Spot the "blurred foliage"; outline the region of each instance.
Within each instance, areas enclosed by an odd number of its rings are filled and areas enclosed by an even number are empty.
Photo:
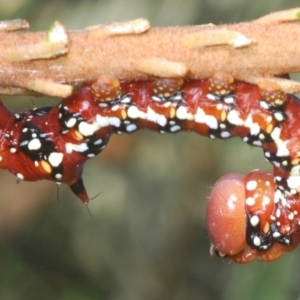
[[[271,264],[253,263],[249,265],[229,264],[209,255],[209,240],[205,227],[205,207],[210,188],[217,179],[227,172],[247,173],[254,168],[271,169],[263,160],[262,150],[250,148],[237,139],[226,141],[213,141],[191,134],[161,135],[145,131],[129,136],[114,137],[102,155],[87,164],[84,175],[87,188],[91,196],[102,193],[88,205],[92,215],[92,219],[85,208],[64,185],[58,190],[58,203],[54,183],[23,183],[15,187],[14,182],[15,178],[5,171],[0,172],[1,195],[0,200],[0,299],[88,299],[134,300],[171,299],[177,300],[210,299],[250,299],[300,299],[300,290],[298,282],[299,251],[287,254],[280,260]],[[221,2],[216,0],[86,0],[82,1],[54,0],[50,1],[24,0],[0,0],[0,15],[1,19],[23,18],[29,21],[33,30],[45,30],[57,19],[71,29],[79,29],[90,25],[147,17],[153,26],[235,22],[253,19],[276,10],[292,8],[299,3],[295,0],[278,0],[252,1],[230,0]],[[32,100],[37,105],[52,105],[51,99],[10,98],[6,97],[6,102],[14,111],[32,107]]]

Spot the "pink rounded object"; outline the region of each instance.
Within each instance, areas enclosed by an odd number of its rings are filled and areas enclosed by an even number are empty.
[[[213,248],[219,252],[221,256],[226,255],[233,256],[242,250],[246,245],[246,223],[245,200],[245,176],[237,173],[230,173],[220,178],[214,185],[210,194],[206,212],[206,223],[211,240]]]

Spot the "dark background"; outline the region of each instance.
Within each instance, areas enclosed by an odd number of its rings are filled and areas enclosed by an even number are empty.
[[[300,299],[299,277],[300,253],[296,250],[276,262],[267,264],[254,262],[248,265],[231,264],[209,254],[210,243],[205,226],[205,207],[211,186],[219,177],[229,172],[247,173],[255,168],[271,170],[271,166],[265,163],[260,149],[253,149],[236,139],[226,141],[212,141],[192,133],[181,133],[174,135],[162,135],[147,131],[142,131],[130,136],[114,136],[106,150],[99,156],[86,164],[84,178],[90,196],[102,193],[88,205],[93,217],[64,184],[58,191],[56,185],[50,182],[25,183],[15,184],[16,178],[6,171],[0,171],[0,299],[73,299],[143,300],[172,299],[176,300],[213,299],[231,300],[236,299]],[[60,0],[44,1],[0,0],[0,19],[23,18],[30,22],[32,30],[47,30],[54,21],[58,20],[70,29],[79,29],[87,26],[144,17],[148,18],[153,26],[233,23],[257,18],[273,11],[297,7],[298,0],[278,0],[250,1],[230,0],[222,2],[218,0],[130,0],[74,1]],[[33,106],[33,100],[36,105],[49,105],[58,100],[47,98],[5,97],[5,103],[16,112]]]

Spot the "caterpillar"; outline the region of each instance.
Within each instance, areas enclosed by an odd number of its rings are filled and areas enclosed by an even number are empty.
[[[192,131],[213,139],[217,138],[226,139],[240,136],[245,143],[263,148],[265,157],[274,167],[273,175],[256,172],[251,173],[245,178],[238,178],[239,185],[246,187],[245,196],[240,196],[240,201],[245,206],[235,214],[246,213],[246,218],[240,223],[246,228],[237,232],[243,246],[237,253],[234,244],[225,249],[219,248],[218,237],[212,232],[213,249],[221,255],[238,262],[250,262],[252,257],[267,261],[276,259],[275,253],[282,253],[298,245],[297,231],[300,227],[297,216],[300,186],[300,163],[298,114],[300,107],[299,101],[294,95],[286,94],[274,83],[266,79],[258,86],[234,79],[232,76],[220,73],[210,78],[201,80],[185,80],[181,78],[165,78],[144,82],[122,83],[114,76],[101,76],[97,81],[85,84],[56,106],[27,111],[20,114],[14,114],[5,108],[1,102],[0,112],[3,116],[0,146],[0,167],[7,169],[16,175],[18,180],[33,180],[45,179],[67,184],[83,203],[87,204],[89,200],[82,178],[82,171],[85,162],[101,152],[108,143],[111,134],[132,133],[140,129],[145,128],[163,133],[176,133],[182,131]],[[263,186],[266,177],[271,186]],[[213,218],[221,218],[213,213],[208,213]],[[226,227],[225,219],[219,223]],[[270,200],[266,206],[265,200],[266,196]],[[235,190],[234,183],[229,189]],[[252,189],[246,188],[252,185]]]

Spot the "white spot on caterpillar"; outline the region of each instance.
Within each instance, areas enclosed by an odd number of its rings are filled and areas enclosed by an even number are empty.
[[[235,195],[230,195],[230,196],[227,202],[228,207],[233,211],[234,211],[236,207],[236,203],[238,199],[237,198]]]
[[[211,93],[209,93],[205,96],[210,100],[215,101],[219,100],[219,97]]]
[[[95,145],[97,145],[102,144],[103,140],[101,139],[99,139],[95,141],[94,144]]]
[[[121,120],[119,118],[115,117],[110,117],[108,118],[109,122],[109,125],[116,127],[120,127],[121,123]],[[97,130],[101,128],[101,127],[97,129]]]
[[[277,121],[281,122],[284,121],[284,116],[282,112],[278,112],[274,113],[274,115]]]
[[[68,128],[72,128],[76,123],[76,119],[72,117],[73,118],[71,118],[66,122],[65,123]]]
[[[139,118],[143,119],[147,119],[147,113],[144,112],[140,110],[139,113]]]
[[[127,111],[127,114],[129,118],[135,119],[139,118],[139,114],[140,116],[139,111],[140,113],[139,109],[135,106],[130,106]]]
[[[192,121],[194,120],[194,117],[192,113],[187,113],[187,120]]]
[[[157,115],[157,119],[156,122],[159,126],[164,127],[167,123],[167,119],[164,115],[156,114]]]
[[[150,108],[148,106],[147,111],[147,120],[154,123],[157,123],[158,114],[156,114],[156,112]]]
[[[182,97],[181,93],[177,93],[179,94],[176,94],[170,98],[173,100],[180,101],[183,101],[183,97]]]
[[[62,163],[63,157],[64,156],[63,153],[56,152],[52,152],[52,154],[51,152],[48,158],[48,160],[53,167],[57,167]]]
[[[104,102],[101,102],[97,105],[100,107],[105,108],[103,107],[108,107],[108,104]]]
[[[273,119],[272,116],[268,116],[266,119],[268,124],[269,123],[272,122]]]
[[[200,123],[204,123],[205,113],[203,109],[199,108],[197,108],[197,111],[195,115],[195,122]]]
[[[267,110],[269,109],[269,107],[268,103],[264,101],[260,101],[259,103],[261,107]]]
[[[289,176],[287,180],[287,183],[290,189],[296,189],[300,187],[300,177],[298,176]]]
[[[280,232],[277,231],[273,233],[273,237],[275,238],[279,238],[281,236]]]
[[[261,243],[260,238],[256,236],[255,238],[254,236],[253,243],[254,245],[258,247],[262,244]]]
[[[262,205],[265,206],[269,204],[270,204],[270,198],[266,196],[263,196],[263,198]]]
[[[292,176],[299,176],[300,174],[300,165],[297,165],[295,166],[291,169],[290,174]]]
[[[137,128],[137,126],[135,124],[131,124],[126,126],[126,131],[131,132],[135,131]]]
[[[252,116],[253,115],[249,114],[246,119],[244,123],[244,126],[250,128],[251,125],[252,127],[253,121]]]
[[[20,173],[16,173],[18,174],[16,175],[18,180],[24,180],[24,175]]]
[[[280,140],[281,129],[279,127],[275,127],[272,132],[271,135],[272,138],[275,142],[277,145],[277,142],[282,142],[281,138]]]
[[[234,125],[241,126],[245,125],[244,124],[244,121],[240,118],[238,112],[236,110],[232,110],[228,113],[227,118],[228,122]]]
[[[206,123],[209,128],[213,129],[217,129],[218,127],[218,123],[217,119],[213,116],[206,115],[204,119],[204,123]]]
[[[262,142],[258,140],[257,141],[253,141],[252,145],[260,147],[262,146]]]
[[[162,99],[160,97],[153,95],[152,98],[153,101],[158,102],[162,102]]]
[[[205,123],[209,128],[213,129],[217,129],[218,127],[218,123],[217,119],[213,116],[207,115],[204,114],[203,122],[198,122],[201,123]]]
[[[120,107],[118,104],[117,105],[113,105],[111,108],[112,111],[117,111]]]
[[[102,117],[101,115],[97,114],[96,117],[96,121],[98,124],[99,128],[101,128],[106,127],[110,125],[109,118],[107,117]]]
[[[253,206],[255,203],[255,199],[252,197],[248,197],[247,199],[246,197],[245,203],[246,201],[246,205],[251,206]]]
[[[165,116],[163,115],[158,114],[153,110],[149,107],[148,106],[147,113],[147,120],[151,122],[155,123],[163,127],[167,124],[167,120]]]
[[[259,223],[259,217],[255,215],[256,216],[252,216],[250,220],[250,222],[253,227],[257,226]]]
[[[57,178],[58,180],[62,178],[62,174],[56,174],[55,176],[56,180]]]
[[[214,116],[206,115],[203,109],[197,108],[197,111],[195,117],[195,122],[200,123],[205,123],[209,128],[213,129],[217,129],[218,127],[218,122],[216,118]]]
[[[230,104],[234,103],[234,97],[232,96],[227,96],[224,98],[224,102],[227,104]]]
[[[96,131],[100,129],[97,123],[94,123],[90,124],[86,122],[80,122],[78,128],[80,133],[84,136],[89,136],[93,135]]]
[[[244,123],[244,126],[249,128],[250,130],[250,134],[253,135],[258,135],[260,132],[260,127],[258,123],[253,123],[252,115],[250,114],[249,114],[246,119]]]
[[[131,102],[131,98],[128,96],[124,97],[120,102],[121,103],[130,103]]]
[[[251,181],[247,182],[246,187],[247,190],[250,191],[251,191],[257,188],[257,181],[253,180],[249,180]]]
[[[176,132],[181,130],[181,127],[177,125],[175,125],[170,128],[170,132]]]
[[[96,120],[97,126],[95,126],[96,130],[95,131],[99,130],[101,128],[109,126],[120,127],[121,123],[121,120],[119,118],[115,117],[108,117],[102,116],[98,114],[96,116]]]
[[[222,137],[220,138],[226,138],[230,137],[230,132],[226,131],[222,132],[221,132],[220,136]]]
[[[278,148],[277,151],[276,155],[279,157],[288,156],[289,156],[290,153],[287,147],[287,145],[289,141],[284,141],[286,142],[282,142],[276,143]]]
[[[28,149],[31,150],[31,151],[40,149],[42,145],[41,144],[40,140],[36,138],[32,139],[31,141],[29,141],[28,145]]]
[[[278,208],[275,213],[276,218],[279,218],[281,216],[281,212],[279,208]]]
[[[260,132],[260,127],[258,123],[253,123],[251,127],[250,128],[250,134],[253,135],[258,135]]]
[[[187,119],[187,108],[185,106],[181,106],[177,109],[176,113],[176,117],[181,120],[183,120]]]
[[[222,110],[224,105],[222,103],[218,103],[216,107],[218,111],[219,110]]]
[[[77,152],[83,152],[89,149],[86,143],[82,143],[78,145],[76,144],[68,143],[67,142],[65,146],[66,149],[66,153],[72,153],[73,150]]]

